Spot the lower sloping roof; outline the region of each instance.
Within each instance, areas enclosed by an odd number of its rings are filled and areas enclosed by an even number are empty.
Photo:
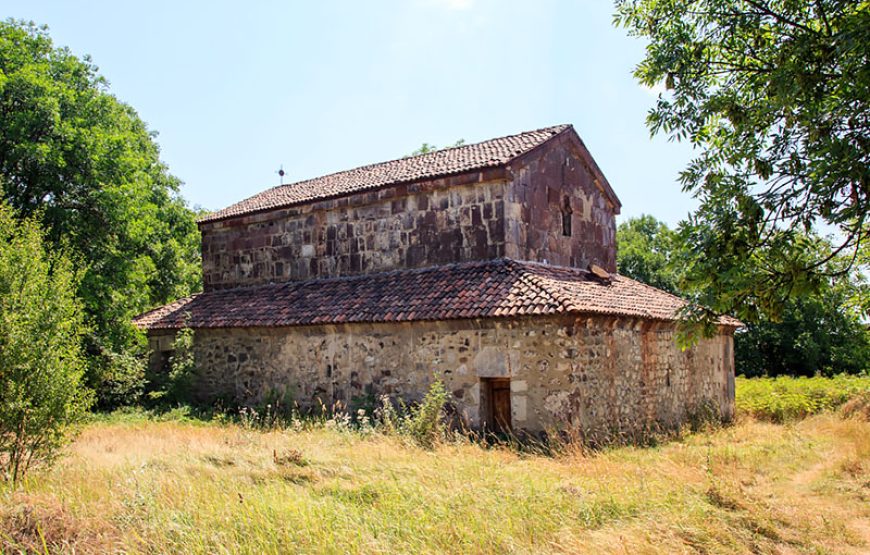
[[[395,322],[560,314],[564,313],[595,314],[662,320],[675,320],[685,301],[673,295],[623,276],[615,275],[609,280],[601,280],[585,270],[503,259],[498,259],[358,276],[281,283],[208,292],[184,298],[136,317],[133,322],[141,328],[152,330],[181,328],[276,327],[325,324]],[[737,327],[742,323],[724,316],[719,322],[723,325]]]

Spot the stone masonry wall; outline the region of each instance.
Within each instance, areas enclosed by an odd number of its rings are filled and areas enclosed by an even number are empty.
[[[602,192],[589,166],[574,150],[573,142],[568,136],[553,142],[549,148],[531,153],[515,173],[505,198],[506,242],[506,256],[510,258],[542,262],[585,269],[593,262],[612,272],[616,272],[616,209]],[[563,235],[563,217],[571,218],[571,236]]]
[[[410,400],[420,399],[436,376],[443,380],[460,415],[473,427],[481,426],[481,377],[510,377],[513,427],[536,432],[563,426],[586,432],[635,432],[653,423],[672,427],[705,404],[713,405],[726,419],[734,412],[733,338],[728,332],[700,343],[684,353],[675,346],[672,325],[606,319],[562,317],[511,321],[463,321],[365,325],[316,326],[276,329],[196,330],[196,360],[201,372],[197,388],[204,398],[222,397],[240,404],[255,404],[287,390],[305,408],[338,401],[351,406],[370,401],[383,394]],[[152,349],[169,348],[169,337],[156,335],[151,337]]]
[[[203,279],[205,291],[264,283],[380,272],[403,268],[414,268],[472,260],[504,257],[504,181],[495,180],[481,183],[418,187],[416,192],[391,189],[261,214],[202,224]]]
[[[383,188],[349,196],[201,224],[204,289],[209,290],[266,283],[361,274],[503,257],[585,268],[592,262],[616,272],[615,214],[617,210],[600,190],[594,176],[570,137],[561,137],[515,161],[511,167]],[[571,220],[571,236],[563,235],[563,212]]]

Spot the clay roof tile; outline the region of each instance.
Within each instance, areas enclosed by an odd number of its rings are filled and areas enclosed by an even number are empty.
[[[228,207],[202,217],[199,222],[210,222],[267,210],[277,209],[324,199],[338,197],[397,184],[438,178],[505,166],[515,158],[534,149],[556,135],[570,128],[570,125],[558,125],[466,145],[439,150],[428,153],[360,167],[307,180],[268,189]]]
[[[214,291],[184,298],[141,315],[133,320],[142,329],[175,329],[187,325],[196,328],[295,326],[322,323],[386,322],[558,314],[562,313],[597,314],[675,321],[685,301],[668,293],[617,274],[606,284],[583,270],[502,259],[454,264],[414,270],[406,270],[359,276],[323,279]],[[727,316],[720,319],[720,324],[735,327],[743,324]]]

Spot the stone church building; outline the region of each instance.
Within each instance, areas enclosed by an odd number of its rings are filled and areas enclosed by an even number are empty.
[[[685,304],[679,298],[616,273],[616,217],[622,204],[572,126],[562,125],[372,165],[272,188],[201,219],[204,291],[136,317],[135,324],[148,331],[153,367],[165,365],[179,327],[193,328],[198,395],[251,405],[277,395],[289,395],[303,407],[363,403],[383,394],[410,401],[421,398],[436,377],[446,385],[457,413],[472,427],[534,431],[568,428],[581,432],[632,432],[652,426],[673,426],[705,406],[730,419],[734,410],[733,332],[741,323],[728,317],[720,319],[719,334],[683,352],[674,343],[676,312]]]

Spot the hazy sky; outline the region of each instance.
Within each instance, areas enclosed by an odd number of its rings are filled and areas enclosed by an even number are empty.
[[[613,26],[610,0],[456,0],[257,2],[90,2],[5,0],[2,16],[48,24],[54,41],[80,55],[90,54],[118,97],[133,106],[158,135],[164,161],[185,183],[182,194],[192,203],[216,210],[278,183],[277,168],[283,163],[289,182],[399,157],[427,142],[443,146],[461,139],[472,142],[560,123],[573,123],[623,203],[623,218],[648,213],[675,225],[695,205],[675,181],[691,155],[689,146],[650,137],[643,121],[657,94],[636,84],[630,73],[643,54],[643,44]]]

